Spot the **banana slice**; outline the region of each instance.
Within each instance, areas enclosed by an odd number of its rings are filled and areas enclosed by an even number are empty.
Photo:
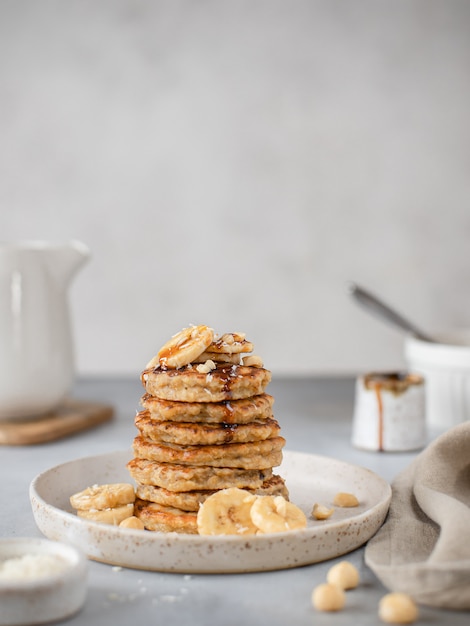
[[[307,524],[307,520],[305,515],[301,509],[281,496],[258,496],[252,506],[250,513],[253,524],[263,533],[274,533],[305,528]]]
[[[228,354],[230,353],[224,353],[208,352],[206,351],[200,355],[200,356],[193,360],[193,364],[204,363],[208,360],[212,360],[216,363],[228,363],[237,365],[241,364],[241,358],[240,353]]]
[[[257,530],[251,519],[250,512],[252,505],[256,499],[256,496],[244,490],[232,487],[232,488],[223,489],[216,492],[207,498],[200,507],[197,516],[197,524],[199,535],[226,535],[230,534],[243,535],[255,534]]]
[[[131,503],[120,506],[99,510],[77,510],[77,516],[81,518],[117,526],[124,520],[134,515],[134,504]]]
[[[72,507],[78,510],[99,510],[113,508],[122,505],[133,503],[135,499],[134,485],[126,483],[114,483],[112,484],[94,485],[86,489],[71,496],[70,501]]]
[[[177,369],[189,364],[199,357],[212,343],[214,336],[214,332],[211,328],[202,325],[185,328],[171,338],[159,351],[157,355],[147,364],[146,369],[150,369],[158,365],[172,369]]]
[[[253,344],[245,339],[245,333],[226,333],[209,345],[206,352],[212,353],[235,354],[251,352],[253,349]]]

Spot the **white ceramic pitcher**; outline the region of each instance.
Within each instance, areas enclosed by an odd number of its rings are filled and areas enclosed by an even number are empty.
[[[67,293],[69,283],[76,272],[89,257],[89,249],[79,241],[56,244],[40,241],[27,241],[12,243],[0,243],[0,420],[37,417],[55,409],[65,397],[73,384],[75,371],[73,343]]]

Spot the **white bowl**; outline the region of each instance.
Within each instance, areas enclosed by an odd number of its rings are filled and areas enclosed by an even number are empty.
[[[439,343],[431,343],[408,336],[405,341],[405,356],[409,369],[424,376],[426,384],[426,413],[428,426],[440,430],[449,428],[470,418],[470,329],[450,332],[437,333],[435,336]]]
[[[0,543],[0,571],[5,572],[6,567],[15,564],[22,570],[24,575],[18,574],[0,575],[0,626],[15,626],[39,624],[63,619],[76,613],[83,605],[86,595],[87,561],[83,553],[72,546],[42,538],[1,538]],[[44,558],[60,563],[60,569],[53,571],[47,570]],[[23,571],[29,565],[27,576]],[[42,566],[42,571],[35,571]]]

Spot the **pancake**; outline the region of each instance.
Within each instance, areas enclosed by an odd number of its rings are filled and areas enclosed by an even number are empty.
[[[198,534],[197,525],[197,513],[184,511],[177,508],[166,506],[143,500],[137,499],[134,508],[134,515],[141,520],[147,530],[154,531],[194,534]]]
[[[161,399],[185,402],[218,402],[246,398],[263,393],[271,378],[271,372],[263,368],[238,365],[217,364],[214,370],[207,373],[199,372],[196,368],[190,365],[177,369],[163,369],[159,367],[145,370],[142,374],[142,383],[148,393]]]
[[[282,458],[282,450],[286,440],[282,437],[275,437],[262,441],[246,443],[239,443],[212,445],[186,446],[178,446],[174,444],[162,444],[149,441],[139,436],[134,439],[133,448],[135,457],[163,463],[173,463],[182,465],[253,469],[263,469],[280,465]]]
[[[180,465],[167,463],[160,463],[139,458],[134,458],[128,462],[127,469],[136,482],[140,484],[159,486],[172,491],[215,490],[230,487],[249,488],[256,489],[261,487],[266,479],[272,477],[272,469],[244,469],[236,468]]]
[[[159,399],[145,392],[140,401],[141,405],[150,412],[151,420],[156,421],[208,422],[213,423],[242,424],[265,419],[271,417],[274,398],[266,393],[249,398],[218,402],[182,402]]]
[[[184,511],[193,511],[197,512],[201,503],[205,501],[209,496],[218,490],[197,490],[182,492],[177,492],[162,488],[150,485],[140,485],[138,484],[136,488],[136,494],[138,498],[165,506],[175,507]],[[246,490],[257,495],[281,495],[288,500],[288,491],[283,480],[280,476],[274,475],[270,478],[265,480],[261,486],[257,489],[248,489]]]
[[[180,445],[210,445],[228,443],[244,443],[264,440],[279,435],[280,427],[276,420],[272,419],[251,422],[247,424],[205,423],[178,422],[166,421],[152,421],[149,411],[142,411],[136,415],[135,424],[143,437],[154,442],[168,443]]]

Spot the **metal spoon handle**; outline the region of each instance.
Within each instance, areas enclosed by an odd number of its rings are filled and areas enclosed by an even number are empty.
[[[435,342],[432,338],[420,330],[414,325],[393,309],[375,296],[361,287],[354,283],[349,283],[349,293],[358,303],[379,317],[395,325],[402,329],[412,333],[416,337],[424,341]]]

